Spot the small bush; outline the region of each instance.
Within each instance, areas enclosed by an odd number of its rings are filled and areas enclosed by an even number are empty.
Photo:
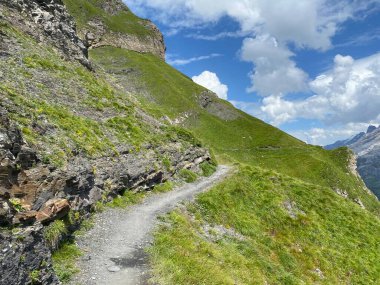
[[[196,137],[194,135],[192,132],[186,129],[176,126],[171,126],[166,128],[167,132],[168,130],[168,134],[167,134],[171,140],[179,140],[186,141],[195,146],[202,147],[202,144],[200,140]]]
[[[196,181],[197,177],[197,174],[193,172],[190,170],[186,169],[183,169],[179,172],[179,176],[183,179],[188,183],[192,183],[192,182]]]
[[[97,201],[95,205],[94,206],[93,211],[99,213],[103,212],[105,210],[105,206],[103,202],[101,201]]]
[[[200,167],[202,170],[202,172],[203,176],[208,177],[212,175],[216,170],[216,166],[215,165],[208,162],[203,162],[200,166]]]

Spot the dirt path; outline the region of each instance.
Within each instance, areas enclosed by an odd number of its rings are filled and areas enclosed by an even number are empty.
[[[229,172],[230,168],[226,166],[220,166],[216,172],[209,178],[203,178],[196,182],[191,184],[186,184],[170,192],[166,193],[149,196],[140,204],[131,207],[127,209],[110,209],[95,216],[95,227],[78,240],[79,247],[83,250],[84,254],[79,263],[81,272],[70,284],[97,285],[140,285],[145,284],[148,277],[147,258],[144,250],[152,241],[152,231],[156,225],[158,216],[168,212],[181,202],[191,200],[199,193],[207,190],[217,182],[223,179]]]

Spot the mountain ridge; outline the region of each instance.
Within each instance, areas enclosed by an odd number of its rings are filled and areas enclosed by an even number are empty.
[[[339,141],[331,145],[325,146],[326,149],[334,149],[341,146],[346,146],[353,150],[357,156],[358,171],[365,182],[368,188],[372,190],[380,200],[380,169],[379,165],[380,157],[380,126],[376,127],[377,126],[370,125],[368,128],[366,133],[363,132],[357,135],[352,139],[342,140],[344,141]]]

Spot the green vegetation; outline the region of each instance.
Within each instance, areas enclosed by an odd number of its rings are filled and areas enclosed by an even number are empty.
[[[351,199],[359,198],[364,204],[368,210],[380,216],[380,207],[376,198],[367,194],[364,190],[364,184],[351,173],[347,166],[351,153],[345,148],[332,151],[327,151],[317,146],[308,145],[289,135],[261,121],[235,109],[230,103],[216,98],[211,98],[212,104],[222,109],[220,117],[201,107],[198,101],[199,95],[206,89],[195,84],[192,80],[171,67],[153,55],[139,53],[111,47],[103,47],[90,51],[91,59],[112,73],[119,74],[120,70],[132,69],[132,72],[118,79],[118,83],[129,87],[134,86],[140,102],[144,108],[159,118],[166,115],[173,119],[180,118],[184,119],[182,126],[190,131],[196,140],[200,140],[202,145],[210,147],[215,154],[219,162],[228,163],[240,163],[274,170],[280,173],[311,183],[336,189],[344,189],[349,195]],[[232,120],[223,118],[223,113],[229,113],[234,115]]]
[[[209,162],[203,162],[200,166],[201,169],[203,173],[203,176],[209,177],[210,176],[215,172],[217,167],[213,164]]]
[[[75,18],[79,29],[85,28],[91,28],[88,24],[89,21],[94,20],[101,20],[107,30],[113,32],[117,32],[135,35],[141,37],[151,36],[152,32],[147,26],[147,21],[139,18],[133,14],[130,10],[126,8],[119,11],[114,15],[107,13],[102,7],[103,1],[99,0],[65,0],[63,1],[71,15]]]
[[[164,167],[165,167],[167,171],[170,171],[171,167],[172,169],[172,164],[169,158],[168,157],[164,157],[162,160],[162,163]]]
[[[190,183],[195,182],[197,178],[197,174],[190,170],[186,169],[181,169],[179,172],[179,177],[183,179],[185,182]]]
[[[7,74],[6,80],[0,82],[0,97],[5,107],[9,110],[11,119],[19,125],[27,142],[40,151],[43,162],[52,164],[58,167],[63,167],[72,156],[79,152],[90,157],[111,156],[119,155],[117,150],[120,145],[131,145],[131,150],[139,151],[146,142],[156,146],[166,144],[169,140],[183,141],[188,145],[194,143],[200,143],[189,131],[175,127],[164,127],[157,129],[141,117],[140,107],[135,98],[114,86],[114,80],[99,70],[96,75],[78,63],[64,60],[52,49],[40,49],[33,39],[6,25],[2,29],[3,33],[18,40],[21,45],[20,54],[16,53],[12,57],[6,58],[0,62],[0,69]]]
[[[380,209],[379,202],[365,191],[363,183],[351,173],[348,164],[351,154],[345,147],[330,152],[316,146],[310,146],[271,126],[236,109],[229,103],[210,95],[205,106],[201,104],[201,94],[206,90],[155,56],[111,47],[96,48],[90,51],[91,60],[97,65],[96,73],[90,72],[78,63],[64,60],[51,48],[42,48],[32,38],[0,21],[1,32],[13,39],[19,44],[11,56],[1,58],[0,69],[7,76],[0,84],[0,103],[9,110],[11,119],[18,124],[27,142],[39,151],[43,161],[61,167],[78,152],[89,157],[118,156],[118,146],[131,146],[131,151],[139,151],[144,144],[152,148],[176,141],[183,142],[182,148],[192,145],[209,147],[218,162],[243,165],[238,172],[188,206],[187,210],[177,210],[167,216],[165,225],[156,233],[154,246],[150,248],[156,281],[162,284],[376,284],[380,275],[380,247],[378,238]],[[152,36],[146,22],[136,17],[127,8],[110,15],[102,9],[103,0],[63,0],[83,31],[92,29],[87,23],[92,20],[102,20],[108,35],[112,32],[133,34],[141,38]],[[67,282],[77,269],[74,264],[81,253],[73,243],[65,243],[53,254],[54,268],[63,282]],[[76,224],[80,220],[79,213],[72,213],[68,221],[55,221],[45,229],[45,238],[53,248],[70,225]],[[145,194],[126,191],[106,206],[126,207],[140,201]],[[176,122],[168,126],[157,127],[149,122],[149,116],[141,116],[141,110],[164,122]],[[193,182],[198,176],[189,170],[181,170],[178,175],[188,182]],[[209,177],[215,170],[214,162],[201,164],[202,174]],[[169,182],[154,187],[156,192],[167,192],[174,186]],[[169,170],[172,163],[168,157],[162,157],[162,166]],[[338,189],[347,192],[350,199],[344,199],[334,192]],[[22,211],[20,201],[10,201],[16,210]],[[367,209],[361,209],[354,201],[359,198]],[[82,223],[83,230],[91,226],[91,221]],[[37,280],[39,272],[31,272],[31,278]],[[103,209],[103,204],[98,203],[94,209]],[[224,229],[222,236],[217,229]]]
[[[159,118],[165,115],[183,122],[181,126],[189,130],[198,139],[215,153],[219,163],[241,163],[249,166],[241,168],[240,172],[206,194],[202,195],[196,204],[189,206],[190,213],[175,211],[166,218],[169,225],[157,232],[155,245],[151,249],[156,279],[162,284],[266,284],[375,284],[380,271],[378,264],[380,259],[376,233],[379,229],[380,206],[377,200],[365,192],[363,183],[353,175],[347,165],[352,154],[345,148],[325,152],[321,147],[308,145],[263,122],[235,109],[227,102],[211,97],[213,105],[223,110],[219,113],[200,107],[199,96],[204,90],[188,78],[154,56],[110,47],[105,47],[90,51],[91,58],[111,73],[118,74],[118,83],[129,87],[134,86],[137,97],[144,108]],[[203,233],[202,224],[222,225],[227,229],[232,229],[245,238],[239,239],[229,236],[217,241],[209,240]],[[349,193],[350,199],[346,200],[335,194],[334,189],[342,189]],[[358,198],[365,204],[365,211],[352,201]],[[201,166],[206,176],[212,172],[211,166]],[[120,75],[125,68],[133,71],[125,75]],[[233,114],[231,118],[223,117],[223,112]]]
[[[173,190],[174,187],[174,183],[170,181],[166,181],[166,182],[159,184],[154,187],[154,192],[162,193],[169,192],[169,191]]]
[[[196,85],[186,76],[174,69],[152,54],[141,54],[136,52],[110,47],[102,47],[90,51],[90,58],[111,72],[117,73],[127,68],[131,68],[135,70],[125,82],[119,82],[127,86],[132,84],[137,85],[137,89],[146,89],[151,97],[146,99],[153,99],[155,104],[150,105],[148,100],[145,101],[143,94],[137,94],[139,99],[143,100],[144,107],[156,114],[157,118],[167,114],[170,118],[175,118],[177,114],[188,112],[199,107],[198,103],[194,100],[196,95],[205,90],[203,87]]]
[[[67,234],[67,229],[65,223],[61,220],[56,220],[44,228],[44,236],[46,241],[50,247],[54,249],[59,243],[59,242],[63,235]]]
[[[238,173],[206,193],[200,195],[196,203],[188,206],[188,211],[175,210],[165,218],[166,222],[155,235],[155,244],[150,250],[158,284],[317,284],[377,284],[380,273],[380,245],[378,241],[380,220],[354,203],[339,196],[328,188],[311,184],[273,172],[254,167],[241,167]],[[238,237],[228,234],[217,240],[211,240],[205,233],[205,224],[212,225],[219,225],[238,233]]]
[[[61,282],[68,283],[71,279],[73,275],[79,271],[75,264],[76,261],[82,254],[78,247],[74,243],[70,242],[65,242],[67,243],[62,244],[58,250],[54,252],[52,256],[53,262],[53,267],[55,271]]]
[[[29,68],[39,68],[55,70],[59,70],[63,71],[66,70],[65,66],[58,65],[47,59],[39,57],[39,56],[35,54],[30,57],[25,57],[23,60],[24,64]]]
[[[18,212],[20,212],[24,211],[24,209],[21,203],[21,200],[17,198],[12,198],[10,199],[9,200],[9,201],[14,209]]]
[[[112,208],[125,208],[129,206],[140,202],[144,197],[145,193],[141,192],[137,193],[135,193],[131,191],[126,190],[122,195],[116,197],[110,202],[106,204],[108,206]]]
[[[30,277],[32,282],[32,284],[40,284],[40,278],[41,272],[39,270],[35,270],[30,273]]]

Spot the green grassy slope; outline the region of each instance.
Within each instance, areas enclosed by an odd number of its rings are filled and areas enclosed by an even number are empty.
[[[195,204],[190,204],[186,210],[173,212],[166,219],[165,225],[157,231],[151,253],[154,279],[160,284],[368,284],[377,284],[380,273],[380,224],[379,220],[380,206],[376,198],[364,190],[362,181],[350,172],[348,165],[351,153],[345,147],[330,152],[316,146],[310,146],[261,121],[235,109],[227,102],[212,97],[218,109],[235,116],[229,118],[201,107],[199,103],[199,95],[205,90],[185,76],[152,55],[142,54],[110,47],[90,51],[91,59],[115,77],[117,82],[136,95],[144,107],[158,118],[168,115],[172,120],[185,117],[181,125],[185,126],[214,151],[220,162],[237,162],[251,167],[240,167],[238,173],[199,198]],[[333,189],[347,190],[351,199],[343,199]],[[220,236],[220,227],[237,234]],[[365,204],[366,210],[362,209],[353,200],[358,198]]]
[[[89,157],[117,156],[120,148],[128,148],[132,151],[139,152],[146,143],[156,146],[165,144],[169,141],[176,140],[185,141],[193,138],[178,134],[178,129],[164,126],[158,128],[149,121],[149,117],[144,119],[140,108],[134,99],[114,86],[106,74],[99,71],[95,74],[76,62],[63,60],[61,56],[49,47],[42,48],[33,38],[24,34],[4,21],[0,21],[0,29],[2,33],[17,43],[11,56],[3,58],[0,62],[0,71],[7,76],[0,82],[0,105],[6,107],[12,120],[18,124],[27,142],[38,150],[43,161],[58,166],[62,166],[78,152]]]
[[[282,284],[379,284],[380,268],[380,244],[379,239],[380,221],[371,214],[334,193],[328,188],[322,187],[258,168],[242,167],[239,172],[207,193],[200,195],[196,204],[190,205],[187,210],[178,210],[165,217],[165,223],[155,235],[155,245],[150,249],[156,281],[160,284]]]
[[[234,108],[231,104],[207,94],[208,104],[204,104],[205,89],[197,84],[153,55],[138,53],[112,47],[103,47],[90,51],[90,58],[98,67],[109,74],[109,79],[132,97],[136,97],[144,110],[162,121],[170,120],[192,131],[198,139],[213,150],[220,163],[239,163],[237,172],[184,209],[175,211],[166,217],[166,222],[156,233],[154,246],[150,249],[155,282],[164,284],[377,284],[380,273],[380,221],[380,205],[374,196],[367,193],[361,180],[352,174],[348,166],[351,153],[345,148],[329,151],[316,146],[310,146],[275,128]],[[335,193],[337,189],[348,192],[349,200]],[[354,200],[359,198],[367,209],[362,209]]]
[[[216,97],[212,99],[222,112],[234,114],[234,119],[224,119],[213,114],[200,106],[198,97],[205,89],[194,82],[153,55],[147,54],[141,54],[131,51],[110,47],[105,47],[91,50],[89,58],[117,78],[117,82],[127,88],[139,99],[143,106],[158,118],[168,116],[173,120],[188,114],[182,125],[188,128],[206,145],[213,149],[220,161],[235,162],[276,170],[281,173],[323,186],[342,189],[348,192],[352,199],[360,198],[369,210],[379,213],[379,206],[377,200],[363,191],[363,185],[361,181],[351,174],[347,166],[350,154],[347,149],[342,148],[334,151],[326,151],[320,147],[308,145],[273,127],[236,109],[229,103]],[[122,70],[130,70],[126,75]]]

